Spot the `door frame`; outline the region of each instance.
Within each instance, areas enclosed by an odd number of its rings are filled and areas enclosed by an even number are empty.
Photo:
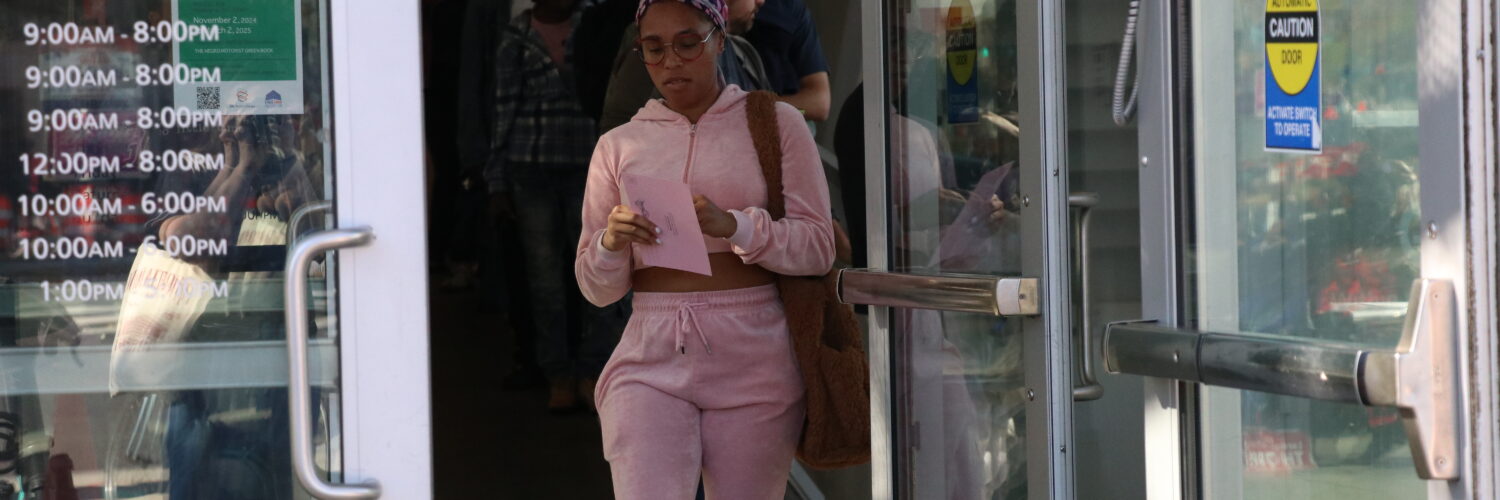
[[[890,267],[888,252],[889,205],[886,182],[886,101],[885,77],[888,55],[884,41],[884,0],[861,0],[861,43],[867,50],[862,51],[862,66],[865,164],[861,166],[845,165],[841,168],[865,168],[867,263],[871,268],[886,269]],[[890,374],[892,359],[890,351],[891,308],[871,305],[868,309],[867,340],[866,344],[870,378],[871,446],[871,500],[895,500],[894,454],[892,417],[894,412]]]
[[[1477,399],[1469,404],[1471,414],[1482,418],[1471,418],[1470,441],[1473,445],[1470,487],[1476,498],[1494,498],[1500,494],[1500,399],[1500,384],[1495,379],[1500,373],[1500,326],[1500,311],[1495,310],[1500,281],[1500,249],[1496,249],[1500,236],[1500,173],[1497,169],[1500,128],[1500,107],[1494,94],[1500,86],[1500,67],[1495,60],[1497,28],[1500,24],[1500,9],[1495,1],[1465,0],[1462,38],[1466,77],[1462,89],[1466,104],[1462,111],[1468,134],[1465,139],[1464,164],[1467,174],[1466,230],[1470,238],[1467,246],[1470,308],[1468,322],[1471,353],[1470,392]],[[1490,304],[1489,309],[1472,305]]]
[[[338,227],[370,226],[374,230],[375,242],[361,248],[339,251],[339,292],[342,447],[343,477],[334,480],[349,483],[378,481],[385,499],[427,499],[433,496],[429,374],[424,173],[420,14],[420,2],[385,2],[377,9],[356,0],[328,0],[330,23],[327,49],[332,89],[331,104]]]
[[[1428,0],[1419,7],[1418,29],[1421,72],[1418,81],[1420,123],[1421,207],[1424,222],[1437,225],[1423,242],[1421,266],[1423,277],[1450,279],[1458,293],[1458,327],[1461,331],[1460,356],[1468,364],[1462,372],[1463,402],[1468,417],[1462,419],[1459,448],[1464,460],[1462,477],[1456,482],[1428,481],[1429,499],[1494,498],[1497,493],[1497,415],[1496,375],[1500,375],[1495,340],[1495,265],[1496,185],[1494,76],[1494,2],[1478,0]],[[1429,172],[1452,172],[1455,168],[1461,172],[1434,176]]]
[[[1136,52],[1139,83],[1137,115],[1140,217],[1141,310],[1143,318],[1179,326],[1181,317],[1178,289],[1181,282],[1178,238],[1183,215],[1179,211],[1179,197],[1176,188],[1181,167],[1192,163],[1180,158],[1177,142],[1179,116],[1176,65],[1176,25],[1173,14],[1178,0],[1142,0]],[[1195,387],[1170,380],[1149,378],[1144,381],[1142,397],[1144,414],[1142,436],[1145,441],[1145,491],[1149,500],[1177,500],[1200,497],[1186,481],[1196,477],[1196,453],[1190,450],[1187,430],[1195,428],[1196,414],[1184,408],[1183,401],[1198,392]]]
[[[1022,319],[1023,355],[1027,391],[1035,391],[1036,400],[1026,407],[1027,435],[1028,498],[1032,500],[1052,499],[1067,500],[1075,498],[1074,481],[1073,411],[1074,361],[1071,242],[1067,165],[1068,114],[1066,73],[1067,31],[1064,0],[1017,0],[1016,15],[1021,124],[1037,129],[1028,139],[1024,134],[1020,143],[1021,191],[1035,195],[1040,216],[1022,215],[1022,269],[1029,273],[1038,270],[1042,303],[1040,321],[1030,318]],[[1024,165],[1038,165],[1026,170]]]

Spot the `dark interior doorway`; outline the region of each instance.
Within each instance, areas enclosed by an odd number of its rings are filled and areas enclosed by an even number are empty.
[[[464,87],[460,62],[466,51],[484,44],[464,25],[480,11],[505,18],[510,9],[510,0],[423,0],[425,118],[428,182],[432,396],[435,499],[504,498],[605,499],[612,497],[608,464],[603,460],[597,416],[584,412],[554,416],[546,411],[547,389],[541,384],[506,387],[506,378],[515,368],[517,344],[512,324],[526,319],[507,316],[514,298],[525,298],[524,290],[498,263],[507,261],[500,234],[505,229],[487,216],[487,194],[472,182],[466,187],[458,150],[458,94]]]
[[[511,329],[496,308],[487,306],[476,290],[445,291],[436,287],[431,291],[434,458],[435,499],[493,498],[502,491],[508,499],[612,499],[608,464],[603,459],[597,416],[584,412],[557,416],[546,412],[547,389],[543,386],[522,390],[503,390],[504,376],[511,372],[514,346]]]

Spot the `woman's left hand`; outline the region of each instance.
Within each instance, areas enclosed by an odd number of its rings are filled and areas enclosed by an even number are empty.
[[[701,195],[694,195],[694,206],[701,230],[707,236],[722,238],[733,236],[737,229],[737,219],[727,211],[721,209],[708,198]]]

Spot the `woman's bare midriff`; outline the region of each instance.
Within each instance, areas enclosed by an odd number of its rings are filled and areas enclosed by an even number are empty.
[[[755,287],[774,283],[776,278],[775,274],[757,265],[745,264],[738,255],[731,253],[711,253],[709,259],[713,276],[707,276],[674,269],[654,267],[637,270],[632,273],[632,290],[639,292],[674,293],[716,291]]]

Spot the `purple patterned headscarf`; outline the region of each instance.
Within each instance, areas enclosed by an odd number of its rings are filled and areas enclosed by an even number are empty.
[[[726,29],[726,22],[728,14],[728,7],[725,0],[677,0],[703,12],[709,19],[716,29],[723,33]],[[641,0],[635,15],[636,22],[638,23],[650,5],[665,0]]]

